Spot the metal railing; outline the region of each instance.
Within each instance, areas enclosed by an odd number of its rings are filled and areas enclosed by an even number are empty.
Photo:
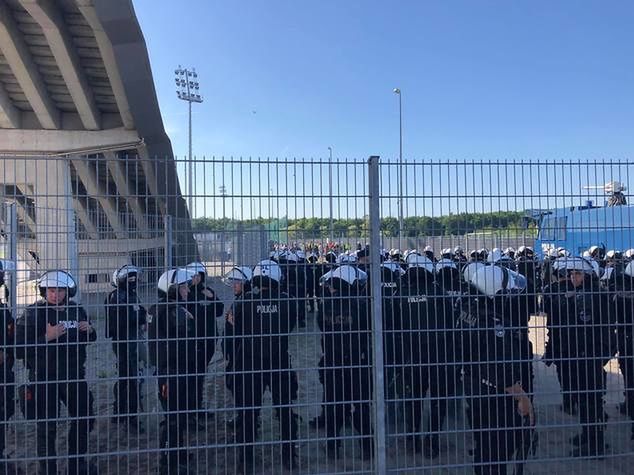
[[[84,364],[49,352],[50,344],[8,333],[3,355],[18,357],[6,374],[0,404],[4,410],[4,461],[28,474],[51,460],[62,470],[86,459],[100,473],[180,473],[178,464],[191,473],[236,473],[251,461],[255,473],[517,473],[628,473],[634,458],[632,427],[634,382],[630,328],[621,287],[604,279],[588,295],[605,297],[614,311],[589,307],[596,320],[581,322],[614,338],[614,345],[600,355],[580,351],[580,343],[565,339],[566,349],[553,350],[563,330],[576,329],[579,322],[554,322],[569,294],[554,292],[544,253],[561,246],[574,255],[595,244],[625,251],[634,245],[630,207],[602,207],[608,199],[602,190],[583,187],[617,181],[629,186],[631,162],[446,161],[326,160],[195,159],[190,189],[185,160],[175,160],[180,177],[155,174],[161,161],[125,156],[127,187],[108,172],[106,157],[2,159],[0,181],[5,207],[0,215],[3,258],[17,270],[6,269],[7,306],[22,333],[39,296],[36,278],[48,269],[66,269],[77,278],[79,301],[97,334],[86,346],[85,371],[67,372]],[[481,314],[469,307],[476,299],[462,272],[466,263],[453,256],[459,278],[454,289],[434,270],[434,288],[412,290],[411,275],[398,271],[393,283],[383,268],[383,250],[417,250],[422,256],[429,245],[438,269],[443,249],[462,247],[468,260],[471,250],[535,247],[537,254],[531,267],[516,258],[511,265],[529,281],[522,299],[526,321],[494,329],[494,339],[517,333],[528,352],[482,355],[479,362],[466,355],[466,341],[483,330],[462,325]],[[281,260],[285,292],[268,300],[250,295],[267,313],[276,303],[288,310],[286,326],[228,334],[236,314],[248,319],[255,307],[241,301],[221,279],[233,266],[253,267],[272,253],[291,250],[317,254],[317,264]],[[154,334],[152,327],[170,307],[157,296],[157,278],[166,271],[200,260],[207,267],[207,285],[219,301],[188,302],[191,317],[205,319],[213,306],[215,326],[194,327],[191,334]],[[115,306],[108,302],[112,272],[127,264],[142,268],[137,305],[153,315],[130,336],[118,339],[108,327]],[[371,277],[345,298],[318,284],[321,275],[337,266],[326,263],[326,251],[351,254],[360,247],[362,258],[352,265]],[[503,370],[517,364],[536,423],[528,426],[508,420],[519,407],[500,380],[482,376],[477,362]],[[252,348],[255,344],[272,345],[267,351],[280,353],[276,364],[239,360],[228,348]],[[438,305],[417,327],[411,322],[412,308],[433,297]],[[57,426],[55,451],[44,448],[46,420]],[[24,389],[35,391],[34,413],[23,414]],[[162,359],[182,350],[182,366],[161,367]],[[332,318],[335,306],[355,323],[349,328]],[[61,393],[37,392],[35,383],[54,384]],[[78,429],[79,446],[70,448],[69,429]],[[51,356],[47,361],[25,356],[31,350]],[[398,167],[403,171],[402,196],[398,193]],[[578,453],[571,437],[583,434]],[[192,202],[186,216],[178,203]],[[46,410],[46,403],[59,405],[60,411]],[[77,395],[72,402],[59,386]],[[398,222],[399,208],[404,212],[402,231]],[[621,276],[627,263],[623,256],[618,269]],[[546,227],[549,218],[567,217]]]

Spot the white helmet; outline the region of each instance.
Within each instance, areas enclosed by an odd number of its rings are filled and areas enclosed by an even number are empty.
[[[434,265],[432,261],[426,256],[422,256],[418,254],[413,254],[413,253],[407,256],[406,262],[409,269],[414,268],[421,268],[433,274],[434,270]]]
[[[399,263],[392,261],[386,261],[381,264],[381,267],[383,267],[389,270],[394,273],[398,273],[400,275],[404,274],[404,272],[402,268],[399,264]]]
[[[295,263],[299,262],[299,256],[294,252],[290,250],[285,250],[280,256],[280,258],[284,258],[287,262],[291,262]]]
[[[157,286],[159,291],[164,293],[171,298],[175,298],[178,287],[184,284],[191,286],[194,273],[184,268],[180,268],[176,269],[172,269],[162,274],[159,279]]]
[[[367,280],[367,274],[356,267],[344,264],[331,270],[320,277],[319,281],[320,285],[324,285],[327,281],[335,278],[339,278],[350,285],[353,285],[357,280],[361,282]]]
[[[506,268],[495,266],[484,266],[477,270],[471,278],[470,283],[482,293],[491,297],[501,292],[509,290],[523,290],[526,286],[526,279],[521,275]]]
[[[630,261],[626,266],[624,270],[624,274],[630,277],[634,277],[634,261]]]
[[[345,253],[343,253],[338,256],[337,255],[336,263],[341,264],[352,264],[357,262],[357,258],[356,255]]]
[[[235,282],[246,282],[250,281],[253,275],[253,271],[249,267],[243,266],[235,266],[228,272],[222,277],[222,281],[227,285],[231,285]]]
[[[634,249],[627,249],[623,254],[623,256],[627,259],[632,259],[634,256]]]
[[[126,285],[129,278],[133,276],[138,279],[138,277],[141,271],[138,267],[131,265],[124,265],[118,269],[113,272],[111,280],[111,284],[113,287],[117,287]]]
[[[185,267],[185,269],[193,273],[193,274],[200,273],[205,275],[206,277],[207,273],[206,268],[204,264],[200,262],[193,262],[188,264]]]
[[[466,265],[463,270],[463,278],[465,282],[471,282],[472,278],[479,269],[486,266],[486,264],[477,260],[476,262],[472,262]]]
[[[40,290],[40,294],[44,296],[45,289],[50,288],[67,289],[67,298],[71,298],[75,296],[77,292],[77,283],[73,276],[68,272],[61,270],[52,270],[44,273],[37,281],[37,285]]]
[[[406,262],[409,256],[413,254],[418,255],[422,255],[415,249],[407,249],[403,255],[403,258]]]
[[[270,260],[263,260],[256,265],[253,270],[252,278],[259,277],[267,277],[274,281],[279,283],[282,278],[282,272],[279,264],[274,261]]]
[[[562,270],[583,272],[588,274],[597,273],[598,265],[594,259],[582,257],[560,257],[555,260],[553,264],[553,270],[558,271]]]
[[[502,258],[503,254],[500,248],[494,248],[487,256],[487,262],[490,263],[495,263]]]
[[[439,272],[441,269],[446,268],[450,268],[457,269],[455,262],[450,259],[449,259],[443,258],[445,259],[442,259],[436,263],[436,272]]]

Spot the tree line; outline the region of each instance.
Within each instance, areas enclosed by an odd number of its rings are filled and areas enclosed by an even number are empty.
[[[405,217],[403,223],[404,235],[408,237],[450,235],[463,235],[468,233],[492,231],[503,231],[509,234],[522,233],[524,226],[524,212],[510,211],[483,213],[464,213],[433,217],[427,216]],[[329,229],[330,223],[328,218],[273,219],[261,218],[246,220],[235,220],[228,218],[212,218],[204,217],[193,219],[193,226],[194,232],[212,232],[233,231],[239,228],[248,228],[255,225],[261,225],[273,232],[280,232],[292,238],[298,239],[305,238],[327,238],[330,233]],[[339,237],[369,237],[369,216],[363,218],[341,219],[333,219],[334,236]],[[386,217],[381,220],[381,230],[384,237],[398,237],[398,219],[394,217]]]

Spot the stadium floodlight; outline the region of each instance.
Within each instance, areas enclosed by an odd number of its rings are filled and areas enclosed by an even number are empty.
[[[198,75],[194,68],[191,69],[183,68],[180,65],[175,71],[175,79],[177,90],[176,90],[178,99],[188,102],[189,116],[189,143],[188,166],[188,201],[190,216],[193,220],[194,215],[193,204],[193,166],[192,143],[192,103],[203,103],[203,98],[200,94],[200,84],[198,80]]]

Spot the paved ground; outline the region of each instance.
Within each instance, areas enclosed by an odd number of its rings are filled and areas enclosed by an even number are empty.
[[[607,437],[610,447],[608,457],[602,461],[572,461],[566,457],[573,446],[567,440],[580,430],[577,420],[560,411],[561,398],[554,368],[548,368],[536,359],[534,366],[536,377],[536,403],[539,425],[539,446],[535,459],[528,463],[525,474],[583,474],[622,475],[634,473],[634,443],[630,441],[630,422],[618,413],[617,405],[622,399],[622,380],[614,362],[609,366],[606,410],[610,417]],[[155,380],[148,376],[144,385],[146,413],[143,418],[148,431],[140,436],[120,429],[111,423],[112,385],[116,374],[114,357],[102,331],[100,338],[89,350],[88,375],[96,403],[97,424],[90,436],[90,450],[102,473],[156,473],[158,455],[158,425],[160,420]],[[323,432],[308,428],[308,420],[320,412],[321,390],[316,369],[319,357],[319,338],[313,317],[309,316],[308,327],[291,338],[293,365],[298,372],[300,386],[297,412],[300,416],[300,473],[366,473],[372,470],[371,464],[360,460],[356,443],[351,440],[346,442],[342,459],[334,463],[325,458],[322,451]],[[471,438],[463,416],[462,401],[457,399],[450,406],[450,413],[442,443],[442,453],[438,459],[430,461],[406,451],[403,438],[396,435],[404,425],[403,415],[394,404],[388,404],[388,436],[387,450],[390,468],[401,473],[460,474],[472,473],[468,451],[471,446]],[[223,377],[224,365],[219,350],[210,366],[205,393],[205,405],[215,413],[208,418],[207,430],[188,434],[188,441],[198,473],[235,473],[233,433],[225,428],[225,420],[233,414],[230,394],[225,390]],[[277,421],[270,407],[271,401],[267,392],[261,418],[260,444],[258,448],[259,474],[282,473],[278,448],[276,442],[278,435]],[[34,473],[35,465],[28,459],[35,456],[33,423],[26,423],[18,413],[8,426],[8,455],[19,462],[25,473]],[[543,350],[545,331],[542,317],[533,317],[531,334],[538,356]],[[65,423],[59,425],[60,453],[65,453]],[[102,326],[101,308],[91,307],[99,332]],[[25,375],[18,369],[18,378],[21,382]],[[347,435],[354,436],[353,432],[347,428]]]

